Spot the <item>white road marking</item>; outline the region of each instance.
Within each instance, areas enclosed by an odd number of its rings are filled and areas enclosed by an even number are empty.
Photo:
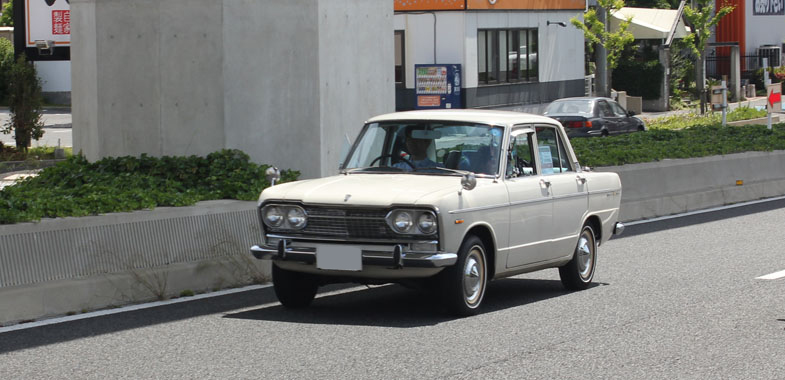
[[[785,269],[781,271],[762,276],[756,278],[756,279],[763,280],[774,280],[785,277]]]

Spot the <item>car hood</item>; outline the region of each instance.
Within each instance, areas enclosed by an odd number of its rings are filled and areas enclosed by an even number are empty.
[[[265,189],[260,198],[260,202],[269,199],[300,201],[311,204],[330,204],[376,206],[385,207],[397,204],[409,204],[413,205],[427,203],[425,198],[451,191],[458,192],[461,188],[461,176],[447,176],[404,174],[348,174],[281,184]]]

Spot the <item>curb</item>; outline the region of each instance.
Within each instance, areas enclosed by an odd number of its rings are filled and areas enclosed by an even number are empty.
[[[93,216],[50,219],[35,223],[0,225],[0,245],[4,248],[0,279],[0,326],[70,313],[176,296],[185,290],[199,291],[262,282],[270,276],[270,263],[252,259],[247,250],[261,235],[255,201],[203,201],[195,206],[175,208],[164,207],[151,210]],[[692,159],[674,160],[594,169],[619,173],[623,188],[620,221],[640,220],[785,195],[785,151],[752,152]]]

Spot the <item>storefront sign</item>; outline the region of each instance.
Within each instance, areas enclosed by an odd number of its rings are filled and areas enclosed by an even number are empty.
[[[55,46],[70,46],[70,1],[66,0],[24,0],[26,23],[26,47],[36,47],[36,41],[54,41]]]
[[[753,15],[785,15],[785,0],[753,0]]]

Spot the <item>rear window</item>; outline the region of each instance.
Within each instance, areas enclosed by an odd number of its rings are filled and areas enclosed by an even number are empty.
[[[591,100],[565,100],[561,101],[556,101],[550,104],[546,109],[544,115],[554,114],[564,114],[573,115],[577,114],[588,115],[592,115],[592,104]]]

